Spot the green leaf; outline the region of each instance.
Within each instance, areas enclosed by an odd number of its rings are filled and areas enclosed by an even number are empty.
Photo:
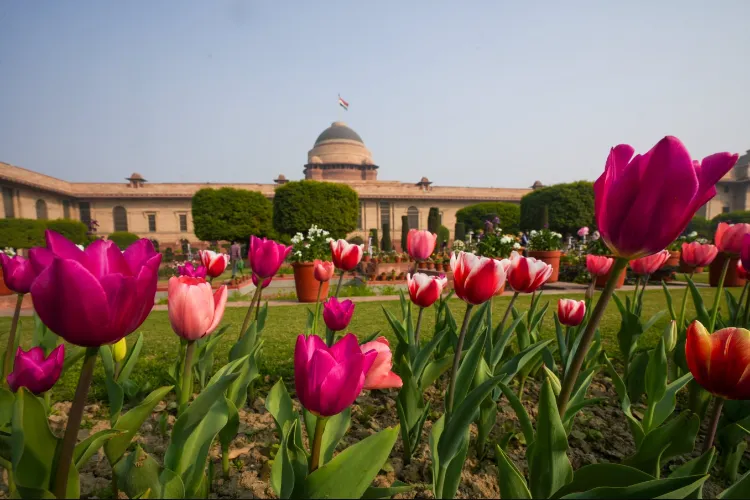
[[[645,351],[637,353],[632,360],[626,377],[626,382],[628,389],[628,393],[631,401],[635,403],[639,401],[646,389],[645,377],[649,360],[649,353]]]
[[[34,347],[38,346],[44,350],[45,356],[48,356],[51,351],[58,346],[61,340],[60,337],[46,327],[35,311],[33,314],[34,324],[34,329],[32,337],[32,346]],[[16,344],[20,338],[20,334],[16,340]],[[16,347],[12,350],[15,351]]]
[[[588,491],[567,495],[561,498],[568,499],[638,499],[642,498],[663,499],[672,498],[676,499],[681,498],[685,498],[685,495],[699,487],[708,479],[708,475],[700,475],[680,478],[658,480],[656,479],[625,487],[599,487]]]
[[[199,381],[201,389],[205,387],[206,379],[213,367],[214,361],[214,353],[219,344],[224,334],[228,329],[230,325],[226,325],[210,335],[205,336],[197,341],[199,344],[196,351],[196,356],[198,360],[194,365],[193,369]]]
[[[691,279],[688,276],[687,280],[697,317],[698,320],[705,325],[710,325],[710,317],[708,312],[705,307],[702,296]]]
[[[461,362],[456,375],[454,398],[453,402],[454,408],[460,405],[468,393],[475,376],[483,352],[485,338],[485,334],[483,331],[477,338],[466,354]]]
[[[388,457],[399,434],[398,426],[385,429],[347,448],[327,463],[308,475],[305,481],[305,495],[309,498],[361,498]]]
[[[565,334],[564,329],[560,322],[557,314],[553,314],[554,324],[555,322],[556,336],[562,365],[564,368],[567,364],[568,354],[567,340]]]
[[[692,374],[688,372],[681,377],[669,384],[666,388],[665,394],[657,404],[652,407],[649,404],[649,410],[653,412],[651,423],[651,428],[654,429],[661,425],[668,417],[672,415],[676,406],[676,395],[679,390],[690,382],[693,378]]]
[[[554,340],[550,339],[545,341],[541,341],[534,344],[521,351],[495,371],[495,375],[503,377],[500,380],[507,385],[518,372],[537,357],[546,346],[550,344]]]
[[[674,321],[678,319],[675,313],[671,293],[667,287],[665,282],[662,280],[661,284],[664,292],[667,304],[669,315],[670,313],[670,319]]]
[[[423,373],[431,357],[433,352],[446,334],[447,334],[450,328],[442,328],[438,333],[437,332],[428,343],[424,345],[415,358],[413,366],[413,372],[416,379],[419,380]]]
[[[61,375],[83,358],[86,352],[86,349],[81,348],[77,349],[66,349],[66,355],[64,361],[63,368],[61,372]]]
[[[512,499],[531,499],[532,495],[527,486],[526,481],[523,476],[510,459],[499,446],[496,446],[496,459],[498,470],[498,484],[501,498]]]
[[[134,345],[128,352],[126,358],[123,362],[117,380],[120,384],[128,379],[137,362],[140,353],[143,345],[143,334],[139,333],[138,337]]]
[[[650,352],[648,363],[645,376],[645,386],[648,403],[647,417],[644,422],[644,432],[651,430],[651,409],[665,396],[667,387],[667,365],[668,363],[663,339],[660,339],[657,347]]]
[[[731,486],[718,495],[718,499],[735,500],[745,499],[750,497],[750,472],[747,472],[736,482]]]
[[[433,493],[436,498],[454,498],[459,485],[463,468],[468,451],[469,441],[469,431],[468,427],[458,436],[452,436],[459,439],[458,452],[451,460],[443,460],[439,451],[439,447],[444,435],[445,415],[442,415],[433,425],[429,437],[429,445],[432,461]],[[442,490],[437,487],[441,476],[442,478]]]
[[[499,323],[493,335],[494,339],[492,352],[490,358],[490,367],[494,369],[503,357],[506,348],[512,336],[513,332],[515,332],[519,324],[523,319],[522,314],[513,319],[512,323],[504,332],[500,332],[501,323],[500,325]]]
[[[122,433],[121,431],[114,429],[104,429],[90,436],[86,439],[75,446],[73,457],[73,462],[76,468],[80,470],[93,455],[107,442]]]
[[[43,490],[50,489],[53,472],[53,463],[59,439],[54,436],[49,427],[46,411],[43,403],[25,388],[20,388],[16,393],[12,424],[12,432],[11,436],[12,450],[11,460],[13,465],[14,479],[18,486]]]
[[[294,421],[286,429],[282,437],[278,452],[273,462],[271,472],[270,483],[279,498],[296,498],[304,496],[300,494],[295,495],[294,492],[301,493],[304,487],[304,478],[306,477],[308,467],[306,454],[294,444],[294,436],[297,430],[298,425],[298,421]]]
[[[340,413],[329,418],[324,431],[322,441],[321,448],[320,465],[324,464],[331,460],[337,446],[349,428],[351,423],[351,406]]]
[[[506,397],[514,410],[521,426],[527,445],[533,442],[535,438],[535,434],[531,420],[525,408],[515,393],[505,384],[501,382],[498,385],[502,392]]]
[[[277,426],[277,431],[280,437],[283,437],[285,433],[285,427],[292,424],[299,419],[298,413],[294,410],[292,400],[281,377],[269,392],[265,402],[265,407],[273,417]]]
[[[397,480],[392,483],[390,487],[369,487],[361,497],[363,500],[378,499],[387,499],[397,494],[401,494],[410,492],[415,487]]]
[[[249,344],[249,339],[246,343],[241,340],[234,346],[242,345],[237,351],[233,348],[230,357],[230,361],[237,359],[231,355],[239,357],[247,355],[247,361],[242,364],[238,372],[238,376],[230,385],[227,390],[227,398],[239,409],[244,407],[247,400],[247,394],[248,388],[254,379],[259,378],[258,358],[257,354],[265,341],[259,340],[253,344]],[[245,335],[251,339],[256,338],[254,333],[251,335]],[[254,332],[254,322],[249,329]]]
[[[631,404],[626,386],[618,373],[606,355],[606,353],[602,353],[601,356],[613,381],[617,393],[620,398],[622,409],[628,421],[637,447],[639,447],[644,437],[644,432],[640,422],[633,415],[631,409]]]
[[[435,383],[436,380],[452,366],[453,359],[453,355],[447,355],[429,363],[423,372],[420,384],[421,389],[423,392]]]
[[[550,497],[554,499],[560,498],[575,493],[588,491],[596,488],[609,487],[626,487],[654,480],[654,477],[635,468],[620,464],[606,463],[598,463],[584,466],[575,471],[572,481],[561,488]]]
[[[221,430],[218,435],[219,441],[223,450],[228,450],[232,442],[237,435],[240,424],[238,411],[231,400],[226,399],[226,403],[228,410],[228,420],[225,426]]]
[[[700,456],[687,462],[676,469],[669,475],[669,478],[674,478],[708,474],[715,460],[715,448],[712,447]],[[684,497],[682,498],[697,499],[702,499],[702,483],[701,485]]]
[[[179,475],[169,469],[160,467],[158,463],[137,444],[135,450],[117,463],[113,468],[118,488],[130,498],[171,498],[178,499],[185,498],[185,488]]]
[[[662,460],[678,455],[693,451],[695,441],[700,425],[699,416],[686,411],[664,425],[646,434],[635,454],[626,459],[622,463],[639,469],[659,479]]]

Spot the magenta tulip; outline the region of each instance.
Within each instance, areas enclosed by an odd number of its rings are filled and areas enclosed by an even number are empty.
[[[357,267],[363,256],[364,248],[363,244],[358,245],[356,244],[350,243],[343,239],[340,239],[336,241],[332,240],[329,244],[330,244],[332,259],[335,267],[343,271],[350,271]]]
[[[663,266],[670,257],[670,252],[666,249],[656,253],[630,261],[630,266],[634,273],[638,275],[649,275],[653,274]]]
[[[715,245],[707,244],[702,244],[696,241],[689,243],[683,243],[681,249],[681,256],[682,260],[686,265],[694,267],[704,267],[710,265],[718,254],[718,249]]]
[[[722,252],[735,255],[740,255],[743,248],[743,244],[745,235],[750,234],[750,224],[743,223],[737,224],[730,224],[723,222],[718,225],[714,239],[717,248]]]
[[[218,326],[223,316],[227,300],[227,286],[222,286],[212,294],[211,285],[203,279],[182,276],[170,278],[168,286],[168,309],[170,322],[174,332],[179,336],[189,341],[195,341],[213,332]]]
[[[669,136],[661,140],[647,153],[633,157],[634,148],[626,143],[612,148],[606,163],[604,172],[594,184],[596,223],[603,239],[614,255],[630,260],[661,251],[681,234],[697,210],[717,194],[715,185],[736,163],[738,154],[718,153],[704,158],[702,162],[694,162],[684,145],[677,138]]]
[[[250,241],[249,258],[251,270],[260,277],[265,278],[274,277],[289,254],[292,250],[292,246],[286,246],[275,241],[264,238],[259,238],[255,236],[251,236]]]
[[[205,267],[207,275],[213,278],[220,276],[225,270],[229,262],[229,257],[227,254],[219,253],[208,250],[200,250],[199,255],[202,266]]]
[[[142,324],[153,308],[161,256],[147,239],[138,240],[123,252],[110,240],[96,240],[83,251],[62,235],[49,230],[45,233],[47,248],[34,248],[30,254],[32,266],[43,270],[36,278],[31,288],[35,308],[40,318],[47,327],[70,343],[85,347],[93,347],[114,343],[135,330]]]
[[[584,319],[586,310],[585,301],[578,301],[570,299],[560,299],[558,302],[558,317],[561,324],[573,327],[580,325]]]
[[[355,307],[354,303],[350,300],[339,301],[336,297],[331,297],[323,303],[323,318],[326,325],[331,331],[341,331],[347,328],[351,320]]]
[[[11,257],[0,251],[0,262],[3,272],[3,279],[9,289],[17,293],[24,294],[29,292],[32,284],[36,275],[30,261],[18,255]]]
[[[552,266],[540,260],[528,257],[523,257],[513,250],[511,255],[510,262],[507,272],[507,280],[515,292],[526,293],[531,293],[535,291],[545,283],[549,279],[553,272]]]
[[[584,226],[579,229],[577,233],[579,237],[583,238],[589,234],[589,228],[586,226]]]
[[[330,348],[316,335],[305,336],[299,334],[296,344],[294,357],[295,383],[296,393],[303,407],[317,416],[329,417],[338,414],[351,405],[363,389],[367,374],[377,357],[377,351],[372,350],[365,353],[361,351],[355,336],[349,333]]]
[[[427,260],[433,252],[436,244],[437,235],[427,230],[410,229],[407,235],[407,252],[414,260]]]
[[[202,265],[198,266],[194,266],[191,262],[186,262],[185,264],[177,267],[178,272],[179,276],[186,276],[188,277],[205,279],[207,274],[207,268]]]
[[[272,281],[273,277],[269,277],[264,279],[263,278],[261,288],[264,289],[269,286]],[[254,273],[252,273],[252,277],[251,277],[253,285],[257,288],[260,281],[260,278]]]
[[[413,303],[420,307],[424,308],[429,307],[435,303],[440,297],[447,283],[447,279],[444,275],[438,276],[430,276],[423,273],[417,273],[413,275],[407,274],[407,284],[410,298]]]
[[[736,269],[736,273],[738,278],[740,279],[744,279],[744,280],[748,279],[748,274],[741,260],[737,261]]]
[[[43,349],[39,347],[34,347],[28,351],[18,348],[15,357],[13,371],[7,376],[7,382],[11,391],[16,392],[20,387],[24,387],[35,394],[41,394],[52,388],[59,378],[63,369],[65,354],[65,349],[63,343],[54,349],[45,359]]]
[[[396,374],[392,370],[393,365],[392,360],[392,354],[390,349],[388,340],[384,337],[380,337],[375,340],[364,344],[360,346],[361,352],[365,354],[373,350],[377,352],[376,358],[369,370],[366,372],[366,376],[363,388],[368,390],[375,389],[381,389],[400,388],[403,384],[402,379]]]
[[[609,273],[614,262],[614,259],[604,256],[589,254],[586,257],[586,266],[589,273],[593,276],[604,276]]]

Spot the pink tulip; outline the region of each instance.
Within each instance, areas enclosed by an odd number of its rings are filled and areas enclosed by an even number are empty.
[[[661,268],[670,257],[670,252],[666,249],[656,253],[630,261],[630,266],[634,273],[638,275],[649,275],[653,274]]]
[[[200,250],[199,255],[202,265],[202,266],[206,268],[206,274],[213,278],[220,276],[226,268],[229,262],[229,257],[227,254],[219,253],[208,250]]]
[[[305,336],[299,334],[295,348],[294,361],[296,393],[303,407],[317,416],[329,417],[341,412],[353,403],[364,387],[366,376],[378,355],[377,351],[362,352],[354,335],[349,333],[330,348],[316,335]]]
[[[495,295],[505,283],[508,263],[493,259],[464,252],[460,252],[451,256],[450,266],[453,272],[454,288],[457,296],[469,304],[478,305],[487,301]]]
[[[213,332],[219,324],[223,316],[228,295],[226,286],[221,286],[216,292],[212,293],[211,285],[202,279],[182,276],[170,278],[168,285],[168,309],[170,322],[174,332],[179,336],[189,341],[195,341]]]
[[[333,276],[335,269],[333,262],[327,261],[323,261],[316,259],[314,262],[314,278],[321,283],[329,281]]]
[[[410,229],[407,235],[407,252],[414,260],[427,260],[433,252],[436,244],[437,235],[427,230]]]
[[[33,347],[29,351],[25,351],[19,347],[16,352],[14,361],[13,370],[7,377],[7,382],[11,391],[16,392],[20,387],[24,387],[33,393],[38,395],[51,389],[58,380],[63,369],[65,354],[64,343],[52,350],[49,356],[45,358],[43,349],[39,347]]]
[[[510,265],[508,269],[508,282],[514,291],[524,293],[531,293],[535,291],[546,282],[552,274],[553,270],[552,266],[534,258],[520,256],[517,252],[513,251],[510,260]]]
[[[730,224],[723,222],[719,224],[715,233],[714,241],[719,251],[735,255],[739,255],[743,248],[743,240],[746,234],[750,234],[750,224],[743,223],[739,224]]]
[[[586,257],[586,264],[588,272],[593,276],[604,276],[609,273],[614,262],[614,259],[604,256],[589,254]]]
[[[424,308],[429,307],[439,299],[447,283],[447,279],[443,274],[439,277],[435,276],[429,276],[423,273],[417,273],[413,275],[408,274],[407,279],[409,295],[412,302],[418,306]]]
[[[737,260],[737,275],[739,279],[742,279],[747,280],[748,278],[748,273],[741,260]]]
[[[357,267],[363,256],[364,248],[364,244],[357,245],[350,243],[343,239],[340,239],[336,241],[330,241],[330,245],[333,263],[336,268],[345,271],[350,271]]]
[[[268,278],[263,279],[262,283],[261,288],[264,289],[269,286],[273,278],[272,277],[268,277]],[[254,273],[252,273],[252,282],[257,289],[258,285],[258,284],[260,280],[258,276]]]
[[[93,347],[114,343],[134,331],[142,324],[153,308],[161,256],[147,239],[138,240],[123,252],[110,240],[96,240],[83,251],[60,234],[48,230],[45,234],[48,248],[33,248],[29,255],[34,269],[44,269],[33,282],[31,289],[35,308],[42,322],[51,330],[70,343],[85,347]]]
[[[582,238],[588,235],[589,233],[589,229],[586,225],[578,230],[578,236]]]
[[[347,328],[351,320],[355,306],[351,300],[345,300],[340,302],[336,297],[331,297],[323,303],[323,318],[326,325],[331,331],[341,331]]]
[[[360,346],[361,352],[365,354],[373,350],[377,352],[376,358],[369,370],[367,371],[363,389],[376,389],[383,389],[398,388],[402,387],[403,383],[400,377],[392,371],[392,354],[390,349],[388,340],[384,337],[380,337],[375,340],[364,344]]]
[[[178,272],[179,276],[186,276],[196,278],[200,278],[205,279],[207,272],[207,268],[202,265],[196,267],[190,262],[186,262],[185,264],[177,267]]]
[[[584,319],[586,310],[585,301],[578,301],[570,299],[560,299],[558,302],[558,316],[561,324],[573,327],[580,325]]]
[[[689,243],[683,243],[681,249],[681,256],[682,260],[686,265],[696,267],[704,267],[710,265],[717,255],[718,253],[718,249],[715,245],[707,244],[702,244],[696,241]]]
[[[693,161],[685,146],[675,137],[668,136],[658,142],[647,154],[633,156],[635,148],[624,143],[611,149],[603,174],[594,183],[596,223],[603,239],[614,255],[631,260],[658,252],[665,248],[681,234],[697,210],[717,194],[715,185],[736,163],[738,154],[718,153],[704,158],[702,162]]]
[[[251,236],[250,241],[249,258],[252,271],[260,277],[265,278],[273,277],[278,271],[284,261],[292,250],[292,246],[286,246],[273,240]]]
[[[0,251],[0,262],[3,272],[3,279],[8,288],[14,292],[24,294],[29,292],[32,284],[36,275],[30,261],[18,255],[11,257]]]

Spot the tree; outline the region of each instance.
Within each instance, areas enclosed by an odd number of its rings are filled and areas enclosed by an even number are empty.
[[[574,183],[559,184],[543,188],[530,192],[521,199],[521,229],[526,230],[539,229],[543,228],[545,207],[548,215],[549,229],[565,234],[575,234],[583,225],[595,229],[593,183],[585,181],[572,182]]]
[[[405,215],[401,217],[402,222],[401,239],[401,251],[403,252],[407,251],[408,232],[409,232],[408,216]]]
[[[465,225],[463,222],[456,222],[455,227],[455,231],[454,240],[459,241],[464,241],[466,236]]]
[[[192,214],[195,234],[200,240],[207,241],[247,241],[251,235],[262,236],[273,236],[272,217],[272,203],[259,192],[230,188],[217,189],[205,188],[195,193],[192,200]]]
[[[439,208],[435,207],[430,207],[428,215],[428,229],[432,234],[437,234],[440,224],[440,217]]]
[[[390,226],[387,222],[383,226],[383,235],[381,247],[381,250],[387,252],[392,250],[392,244],[390,234]]]
[[[277,188],[273,202],[273,226],[279,233],[293,235],[298,232],[305,232],[314,224],[323,229],[328,230],[333,238],[345,238],[347,234],[356,229],[359,210],[359,202],[357,194],[351,187],[343,184],[305,180],[289,182]]]
[[[436,243],[435,252],[439,252],[443,247],[443,243],[447,243],[449,241],[450,237],[449,229],[445,226],[441,225],[438,230]]]
[[[489,220],[491,221],[496,217],[500,220],[499,227],[502,228],[504,233],[514,234],[520,231],[519,225],[521,213],[521,207],[517,204],[502,202],[483,202],[467,206],[457,211],[456,216],[456,221],[464,224],[464,235],[467,230],[477,231],[485,228],[485,221]],[[459,240],[458,234],[454,239]],[[463,241],[464,237],[459,238]]]
[[[369,232],[369,235],[371,239],[373,248],[377,250],[379,247],[378,230],[375,228],[371,228]]]

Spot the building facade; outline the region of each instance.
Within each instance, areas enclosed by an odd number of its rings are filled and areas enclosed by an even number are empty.
[[[279,175],[272,184],[150,183],[136,172],[129,176],[124,183],[88,183],[70,182],[0,162],[0,185],[3,201],[0,216],[6,218],[56,219],[60,218],[77,219],[86,223],[95,219],[99,224],[97,234],[103,236],[116,231],[127,231],[158,241],[161,248],[183,246],[189,242],[192,247],[203,247],[206,243],[198,241],[193,231],[191,200],[195,192],[206,187],[227,187],[257,191],[272,199],[276,187],[289,181],[284,175]],[[402,216],[407,216],[410,228],[426,229],[428,213],[431,207],[439,207],[443,224],[450,230],[452,239],[458,210],[468,205],[488,201],[519,203],[521,197],[533,189],[474,187],[434,186],[426,176],[416,182],[378,181],[378,168],[360,136],[342,122],[335,122],[321,133],[310,150],[303,171],[305,179],[346,183],[359,194],[360,205],[359,228],[349,236],[358,235],[366,239],[371,228],[377,228],[380,236],[385,224],[389,224],[392,242],[399,246]],[[536,182],[534,188],[540,187],[542,183]]]
[[[710,219],[722,213],[750,210],[750,196],[747,195],[750,188],[750,149],[744,155],[740,156],[736,164],[716,185],[717,195],[699,210],[697,215]]]

